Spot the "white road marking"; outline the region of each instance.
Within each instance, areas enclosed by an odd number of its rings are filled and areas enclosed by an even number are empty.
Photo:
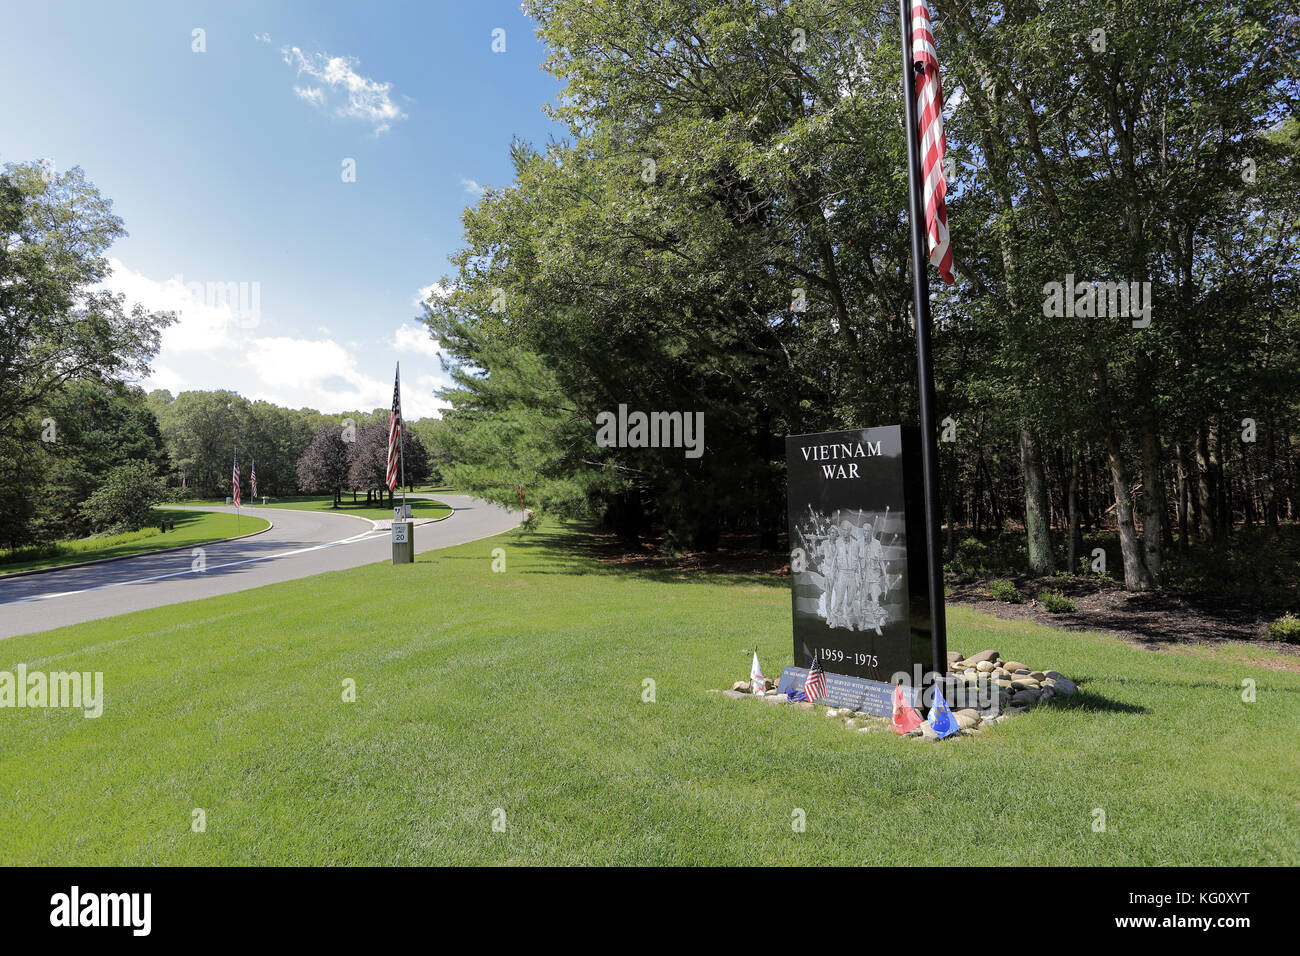
[[[92,592],[109,588],[149,582],[190,574],[204,574],[210,571],[279,558],[293,556],[319,550],[387,536],[387,531],[381,534],[373,531],[366,531],[345,539],[341,539],[304,548],[209,566],[201,570],[192,568],[124,581],[119,581],[71,591],[46,593],[0,604],[3,607]]]

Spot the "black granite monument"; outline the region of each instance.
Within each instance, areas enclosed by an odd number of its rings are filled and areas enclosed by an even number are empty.
[[[933,665],[919,428],[908,426],[888,426],[868,429],[787,437],[789,523],[793,601],[794,666],[782,674],[782,687],[796,686],[815,656],[828,675],[840,675],[857,680],[829,681],[841,691],[828,697],[828,702],[846,705],[860,699],[866,705],[855,708],[886,714],[895,675],[904,673],[913,687]]]

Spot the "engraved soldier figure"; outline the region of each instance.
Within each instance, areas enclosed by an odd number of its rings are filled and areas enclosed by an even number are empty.
[[[819,569],[824,581],[824,588],[822,599],[828,626],[836,627],[836,612],[833,600],[840,569],[839,556],[840,550],[838,545],[839,529],[832,524],[826,537],[821,543],[819,549]]]
[[[854,537],[852,523],[846,519],[840,523],[837,548],[837,563],[838,571],[832,597],[832,603],[835,609],[837,625],[854,628],[852,603],[855,596],[857,574],[860,552]]]

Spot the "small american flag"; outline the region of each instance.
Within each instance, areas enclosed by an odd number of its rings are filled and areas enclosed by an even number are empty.
[[[808,701],[816,701],[826,696],[827,690],[827,682],[825,673],[815,656],[804,684],[803,692]]]
[[[402,430],[400,403],[400,366],[398,366],[395,382],[389,426],[387,453],[387,466],[386,483],[390,491],[394,489],[398,480],[400,445]]]
[[[235,507],[239,507],[241,503],[240,490],[240,472],[238,462],[237,451],[234,456],[234,460],[232,472],[232,487],[233,491],[232,498]]]
[[[946,207],[946,183],[943,164],[946,150],[942,113],[943,101],[939,69],[929,13],[925,0],[911,0],[912,58],[914,69],[922,185],[930,263],[938,268],[946,286],[954,283],[952,252],[950,246]]]
[[[251,492],[254,498],[258,497],[257,480],[255,464],[255,459],[251,462],[250,473],[250,480]]]

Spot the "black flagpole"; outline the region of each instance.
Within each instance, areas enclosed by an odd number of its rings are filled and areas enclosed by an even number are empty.
[[[941,516],[939,505],[939,474],[931,338],[928,274],[919,156],[919,142],[915,90],[915,73],[911,53],[911,0],[899,0],[900,11],[905,111],[905,128],[913,269],[913,309],[916,331],[923,481],[928,542],[927,562],[932,640],[932,669],[939,677],[947,672],[946,628],[942,563],[940,556]]]

